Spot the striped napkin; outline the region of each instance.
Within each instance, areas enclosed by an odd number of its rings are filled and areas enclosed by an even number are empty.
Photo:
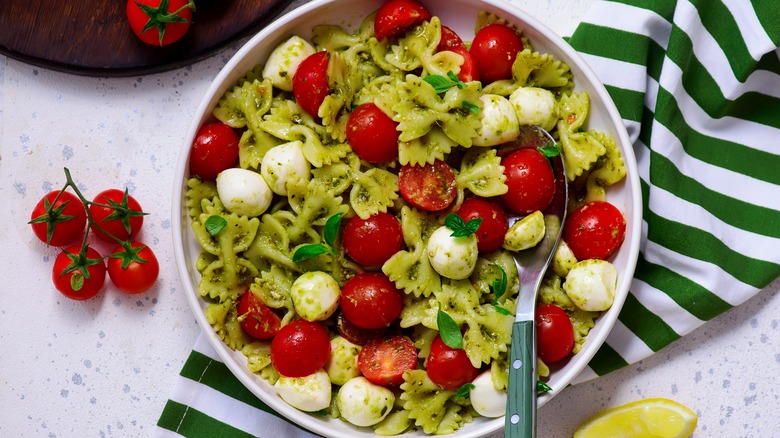
[[[600,376],[651,355],[711,319],[757,294],[780,275],[780,49],[780,11],[775,0],[619,0],[596,2],[568,42],[583,55],[606,86],[627,126],[639,166],[644,206],[643,240],[634,280],[616,326],[577,382]],[[238,382],[201,336],[182,370],[156,428],[157,436],[213,437],[218,436],[312,436],[280,418]]]

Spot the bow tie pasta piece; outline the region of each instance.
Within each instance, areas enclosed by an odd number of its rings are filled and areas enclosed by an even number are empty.
[[[192,218],[196,217],[203,213],[204,200],[208,204],[212,203],[217,194],[216,184],[212,181],[202,181],[197,178],[190,178],[187,182],[187,186],[188,188],[185,195],[185,204],[187,208],[189,217]]]
[[[424,62],[430,59],[434,54],[441,38],[441,23],[438,17],[433,16],[430,21],[422,23],[414,29],[406,33],[404,37],[398,39],[397,44],[391,45],[390,51],[385,58],[388,63],[403,71],[409,72],[421,67],[425,68]],[[429,73],[431,71],[426,68]]]
[[[551,89],[569,90],[573,88],[572,74],[568,65],[562,61],[556,59],[550,54],[544,54],[534,51],[530,48],[526,48],[518,53],[512,68],[513,79],[521,86],[530,86]]]
[[[355,174],[355,181],[350,193],[350,205],[355,212],[361,219],[365,219],[380,212],[387,212],[387,208],[392,206],[398,197],[398,175],[379,168],[372,168],[363,173],[359,173]]]
[[[478,196],[483,197],[492,197],[502,195],[508,191],[508,187],[505,183],[506,179],[503,166],[501,166],[501,158],[497,156],[495,149],[470,149],[464,156],[461,162],[460,171],[456,178],[457,183],[459,190],[463,190],[467,189]]]
[[[261,79],[248,80],[244,78],[230,91],[226,93],[218,103],[212,113],[217,119],[234,128],[240,128],[247,127],[251,130],[256,131],[262,118],[271,108],[273,95],[273,84],[269,79],[259,80]]]
[[[403,392],[400,396],[404,409],[409,412],[409,418],[415,420],[415,425],[422,427],[426,434],[446,434],[454,432],[465,421],[460,414],[463,407],[454,401],[455,391],[445,390],[430,380],[425,370],[409,370],[404,375],[405,382],[400,387]]]

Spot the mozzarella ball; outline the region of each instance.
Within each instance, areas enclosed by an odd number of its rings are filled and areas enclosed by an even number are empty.
[[[263,178],[259,173],[250,170],[238,168],[230,168],[219,173],[216,179],[217,190],[219,197],[226,209],[233,213],[254,217],[261,215],[269,207],[273,197],[273,193]]]
[[[563,289],[578,308],[587,311],[599,312],[609,309],[613,305],[617,282],[617,270],[609,261],[594,259],[588,259],[576,263],[570,270],[563,284]]]
[[[495,389],[490,371],[485,371],[471,382],[474,386],[470,392],[470,399],[473,407],[481,416],[494,418],[504,416],[506,412],[507,398],[507,392]]]
[[[552,259],[551,265],[554,272],[561,277],[566,277],[571,269],[577,262],[576,257],[571,249],[565,241],[561,239]]]
[[[520,87],[510,95],[509,100],[514,108],[519,125],[537,125],[548,131],[553,129],[557,120],[556,103],[553,93],[546,89],[533,87]]]
[[[308,412],[318,411],[329,407],[332,393],[331,387],[331,383],[326,372],[322,368],[314,373],[307,376],[292,378],[293,377],[280,376],[274,386],[277,390],[278,395],[286,402],[297,409]]]
[[[311,271],[303,274],[296,279],[293,284],[290,292],[296,313],[304,319],[311,321],[321,321],[326,319],[332,315],[337,308],[340,295],[340,288],[338,284],[329,274],[319,271]]]
[[[324,367],[332,383],[338,385],[344,385],[347,381],[360,375],[360,370],[358,364],[358,355],[362,348],[360,345],[354,344],[341,336],[337,335],[331,339],[331,354],[328,361]]]
[[[508,230],[504,237],[503,248],[512,251],[518,251],[534,247],[544,238],[546,229],[544,216],[541,212],[537,210],[514,223]]]
[[[490,94],[485,94],[479,98],[483,103],[481,115],[482,126],[478,129],[477,134],[472,140],[474,146],[492,146],[508,142],[514,140],[519,134],[519,123],[514,108],[509,100],[500,95]]]
[[[307,181],[310,179],[310,172],[311,166],[304,156],[302,150],[304,144],[300,141],[294,141],[273,147],[264,156],[261,165],[261,173],[266,182],[274,193],[284,196],[288,195],[287,183],[290,179],[297,178]]]
[[[309,42],[298,36],[293,36],[275,48],[269,56],[263,69],[262,76],[270,80],[275,87],[285,91],[292,91],[292,81],[295,74],[300,63],[310,55],[315,53],[315,49]]]
[[[454,232],[444,225],[433,232],[430,237],[427,244],[427,254],[432,267],[441,275],[453,279],[465,279],[471,274],[475,267],[478,256],[477,238],[475,234],[469,236],[459,237],[454,237],[450,235]]]
[[[389,389],[372,383],[364,377],[360,376],[352,379],[345,383],[339,390],[336,397],[337,406],[342,417],[353,425],[364,427],[371,426],[380,422],[388,415],[394,405],[395,399],[393,392]]]

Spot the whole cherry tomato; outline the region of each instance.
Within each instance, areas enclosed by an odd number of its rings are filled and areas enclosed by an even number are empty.
[[[376,339],[371,340],[363,347],[358,355],[358,366],[362,374],[371,382],[378,385],[388,387],[399,386],[403,381],[403,375],[405,371],[415,369],[417,364],[417,351],[412,340],[405,336],[396,335],[388,338]]]
[[[71,192],[57,190],[49,193],[42,198],[32,210],[30,223],[33,231],[37,238],[48,245],[60,247],[71,243],[83,235],[87,221],[86,211],[80,199]]]
[[[290,322],[279,330],[271,342],[270,351],[271,362],[275,369],[282,375],[288,377],[303,377],[313,373],[324,366],[330,356],[330,340],[328,332],[323,326],[316,322],[312,322],[300,319]]]
[[[472,381],[476,378],[479,373],[480,369],[473,366],[464,349],[457,349],[447,346],[438,334],[432,342],[430,352],[426,362],[426,370],[431,381],[448,390],[456,390],[463,385]]]
[[[106,265],[101,255],[94,248],[87,246],[86,252],[82,254],[80,245],[73,245],[64,249],[55,260],[52,273],[52,279],[55,286],[64,296],[74,300],[84,300],[94,297],[103,287],[106,274]]]
[[[403,307],[404,295],[385,274],[377,272],[364,272],[356,275],[347,281],[342,288],[339,303],[343,316],[358,327],[369,329],[388,327],[392,322],[398,318]]]
[[[238,164],[239,156],[239,137],[233,128],[221,122],[211,122],[203,125],[198,131],[190,151],[189,164],[191,174],[205,180],[215,180],[219,173]]]
[[[279,331],[281,324],[281,318],[255,295],[252,291],[248,290],[240,297],[237,309],[241,327],[248,334],[254,338],[263,340],[270,339]]]
[[[392,161],[398,157],[398,138],[400,133],[397,129],[398,123],[394,121],[372,102],[362,104],[353,110],[348,119],[346,129],[346,137],[348,142],[357,155],[363,160],[374,163]]]
[[[367,267],[378,267],[382,265],[393,255],[401,249],[404,241],[400,222],[392,214],[381,212],[364,219],[357,216],[352,217],[347,223],[342,234],[342,243],[348,256],[361,265]]]
[[[399,186],[402,197],[414,207],[428,211],[439,211],[445,209],[454,201],[457,194],[457,187],[455,175],[451,167],[443,161],[437,160],[433,164],[415,165],[404,165],[399,172]]]
[[[380,41],[385,39],[398,37],[404,34],[409,29],[426,21],[431,19],[432,16],[425,6],[414,0],[389,0],[377,11],[374,22],[375,36]]]
[[[552,304],[545,304],[537,307],[535,315],[537,336],[537,353],[540,359],[547,364],[555,363],[565,358],[572,351],[574,343],[574,333],[572,324],[568,316],[564,310],[557,306]]]
[[[488,253],[500,249],[504,241],[504,237],[508,229],[508,220],[502,208],[498,205],[490,201],[479,198],[469,198],[463,202],[456,212],[465,222],[478,218],[482,218],[479,228],[476,233],[478,241],[478,250],[482,253]]]
[[[624,241],[626,229],[626,221],[620,210],[610,203],[605,201],[594,201],[578,208],[569,215],[565,223],[562,237],[578,260],[593,259],[607,259]]]
[[[117,242],[106,233],[120,240],[125,240],[138,234],[143,224],[143,218],[145,214],[137,200],[125,191],[114,189],[107,189],[96,195],[89,207],[90,214],[94,222],[91,225],[92,231],[100,238],[106,241]]]
[[[187,32],[191,24],[193,10],[195,9],[194,2],[190,0],[128,0],[126,4],[126,16],[132,30],[143,42],[152,45],[163,46],[171,44],[182,38]]]
[[[548,207],[555,194],[555,178],[552,168],[543,154],[532,148],[524,148],[513,152],[502,160],[501,164],[505,167],[506,183],[508,190],[501,198],[509,209],[519,214],[528,214],[538,210],[542,211]]]
[[[130,294],[142,293],[151,288],[157,280],[159,272],[159,263],[153,251],[146,245],[137,241],[131,241],[128,246],[120,245],[114,249],[108,259],[107,269],[109,277],[114,285],[121,291]]]
[[[329,93],[329,85],[328,81],[327,70],[329,59],[329,55],[327,51],[320,51],[309,56],[300,63],[293,77],[293,93],[296,101],[301,108],[313,117],[317,118],[319,109],[325,98]]]
[[[475,62],[484,82],[492,82],[498,80],[512,78],[512,67],[518,52],[523,51],[523,42],[519,35],[512,29],[502,24],[495,23],[484,27],[478,31],[473,40],[469,50]]]

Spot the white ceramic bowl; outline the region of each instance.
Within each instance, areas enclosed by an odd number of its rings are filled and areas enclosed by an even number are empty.
[[[201,250],[192,233],[183,200],[189,175],[188,164],[190,147],[199,127],[211,118],[211,112],[220,98],[236,80],[259,63],[263,63],[274,47],[294,34],[309,38],[313,27],[320,24],[338,24],[354,30],[364,17],[381,6],[385,0],[316,0],[301,7],[276,20],[242,47],[219,73],[197,110],[184,142],[177,166],[173,199],[174,242],[178,268],[189,303],[199,324],[219,356],[242,383],[266,404],[292,421],[321,435],[346,438],[375,436],[370,428],[356,428],[343,421],[324,418],[308,414],[293,408],[276,395],[274,387],[249,371],[246,366],[246,359],[240,352],[231,350],[224,345],[207,322],[204,313],[207,304],[197,293],[199,275],[193,266]],[[542,23],[507,2],[500,0],[422,0],[430,11],[466,40],[472,39],[477,12],[484,10],[505,18],[520,28],[539,52],[551,54],[571,67],[577,89],[589,92],[591,107],[588,128],[595,128],[612,136],[621,148],[629,177],[608,189],[608,200],[623,212],[627,220],[626,240],[612,261],[619,272],[618,290],[613,307],[598,319],[581,351],[562,366],[554,369],[549,384],[554,390],[538,399],[539,407],[564,389],[582,370],[600,347],[614,324],[628,291],[638,255],[641,226],[641,196],[635,159],[628,137],[617,110],[603,86],[581,57],[561,38]],[[505,420],[501,418],[480,418],[451,435],[458,438],[479,437],[502,428]],[[404,436],[425,436],[421,430]]]

